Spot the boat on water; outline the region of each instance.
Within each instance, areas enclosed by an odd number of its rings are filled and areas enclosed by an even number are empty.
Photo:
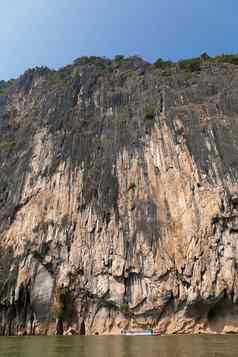
[[[123,329],[122,331],[121,329],[121,335],[130,336],[158,336],[161,334],[157,331],[155,331],[148,329],[149,330],[132,331]]]

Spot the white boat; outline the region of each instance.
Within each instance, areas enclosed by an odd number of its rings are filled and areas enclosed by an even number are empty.
[[[130,336],[158,336],[161,334],[157,331],[155,331],[148,329],[149,330],[137,331],[132,331],[123,329],[122,331],[121,329],[121,335]]]

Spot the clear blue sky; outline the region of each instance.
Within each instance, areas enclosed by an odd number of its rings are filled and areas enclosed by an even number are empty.
[[[137,54],[150,61],[154,61],[158,57],[172,60],[195,56],[205,51],[212,55],[224,52],[238,52],[238,0],[232,0],[10,0],[0,0],[0,79],[7,79],[15,77],[31,66],[44,65],[55,68],[71,63],[73,59],[83,55],[95,55],[112,57],[116,54],[132,55]]]

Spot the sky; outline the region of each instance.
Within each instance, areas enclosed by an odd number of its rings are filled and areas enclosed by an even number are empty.
[[[238,52],[238,0],[232,0],[10,0],[0,0],[0,78],[5,80],[16,77],[29,68],[43,65],[52,68],[58,68],[70,63],[80,56],[89,55],[112,57],[117,54],[130,55],[138,55],[151,62],[155,61],[158,57],[173,60],[197,56],[206,51],[209,55]]]

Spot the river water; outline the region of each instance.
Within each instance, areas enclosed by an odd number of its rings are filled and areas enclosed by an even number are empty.
[[[0,357],[234,357],[238,356],[238,336],[233,335],[231,336],[177,336],[155,337],[134,337],[120,336],[116,337],[112,336],[74,337],[0,337]]]

